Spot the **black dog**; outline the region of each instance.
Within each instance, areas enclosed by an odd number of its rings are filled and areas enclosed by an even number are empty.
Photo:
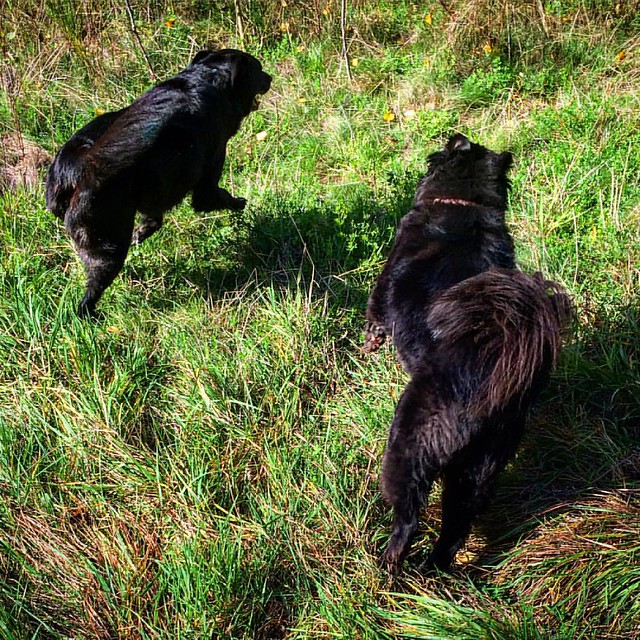
[[[428,174],[420,181],[412,210],[401,220],[393,249],[368,302],[365,351],[375,351],[390,334],[400,359],[411,378],[396,408],[383,463],[381,483],[384,497],[394,508],[393,530],[382,561],[392,575],[399,571],[417,528],[420,509],[425,506],[435,477],[443,477],[441,533],[425,565],[446,570],[469,533],[474,519],[485,509],[496,477],[514,453],[523,433],[527,411],[549,377],[559,353],[563,332],[571,317],[571,302],[556,283],[520,272],[515,265],[513,242],[504,220],[509,185],[507,173],[513,161],[510,153],[497,154],[458,135],[450,139],[444,150],[430,156]]]
[[[235,210],[243,209],[247,201],[232,196],[218,184],[223,168],[227,142],[237,131],[243,118],[257,107],[257,95],[268,91],[272,80],[254,57],[240,50],[200,51],[184,71],[151,89],[126,108],[99,116],[73,135],[57,154],[48,174],[46,197],[47,207],[64,222],[86,270],[87,286],[78,310],[80,316],[92,315],[99,298],[121,270],[131,243],[141,243],[161,227],[164,213],[178,204],[191,191],[193,209],[202,212],[227,208]],[[141,221],[134,231],[135,213],[141,213]]]

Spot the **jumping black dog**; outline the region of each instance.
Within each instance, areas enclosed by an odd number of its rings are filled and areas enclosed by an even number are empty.
[[[513,242],[505,222],[509,184],[507,173],[512,164],[512,154],[492,152],[459,134],[451,138],[444,149],[430,156],[428,172],[419,183],[412,210],[401,219],[393,249],[370,297],[366,315],[365,351],[374,351],[391,335],[400,360],[411,378],[396,408],[383,461],[381,483],[384,498],[394,509],[393,530],[381,562],[392,575],[398,573],[416,532],[420,510],[425,506],[435,477],[443,478],[441,533],[424,566],[447,570],[469,534],[473,521],[487,506],[495,479],[515,452],[524,430],[527,413],[554,368],[572,312],[569,298],[555,282],[524,274],[516,267]]]
[[[243,210],[246,200],[235,197],[217,185],[222,173],[228,140],[236,133],[244,117],[257,107],[257,96],[270,90],[271,78],[252,55],[232,49],[199,52],[184,71],[152,88],[126,108],[97,117],[73,135],[57,154],[48,172],[46,198],[47,208],[63,221],[86,270],[87,278],[86,290],[78,310],[80,316],[93,315],[97,302],[122,268],[131,243],[141,243],[161,227],[164,213],[180,203],[190,191],[193,210],[205,212],[221,209]],[[134,231],[135,213],[140,212],[140,222]]]

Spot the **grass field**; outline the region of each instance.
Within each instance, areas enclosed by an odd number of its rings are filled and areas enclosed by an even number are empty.
[[[60,224],[44,207],[44,188],[4,190],[0,204],[0,639],[352,639],[633,640],[640,630],[640,3],[601,0],[396,2],[392,0],[346,0],[313,1],[239,0],[235,2],[4,0],[0,28],[0,126],[54,151],[97,112],[122,107],[149,86],[181,69],[201,47],[234,46],[255,54],[274,77],[272,89],[231,142],[223,184],[249,201],[245,212],[196,216],[186,202],[169,215],[163,230],[129,255],[124,271],[103,297],[99,322],[82,322],[74,315],[83,287],[83,271]],[[369,358],[361,353],[365,302],[430,154],[455,130],[516,157],[509,218],[522,268],[542,271],[568,288],[578,311],[574,337],[534,415],[522,449],[502,477],[492,508],[475,528],[451,575],[422,576],[416,568],[435,537],[439,520],[436,492],[403,577],[391,582],[376,565],[392,520],[378,489],[379,466],[390,419],[406,379],[389,346]]]

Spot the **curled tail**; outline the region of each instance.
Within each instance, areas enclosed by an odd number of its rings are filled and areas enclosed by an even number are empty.
[[[158,97],[150,104],[138,103],[120,110],[100,115],[75,133],[57,154],[48,172],[46,191],[46,206],[56,217],[63,219],[73,200],[84,189],[97,189],[115,175],[133,165],[153,146],[167,122],[173,117],[173,111],[181,104],[170,93],[166,98]]]
[[[91,168],[87,160],[87,156],[93,149],[100,138],[126,109],[102,114],[90,122],[74,134],[57,153],[48,171],[46,189],[46,206],[55,216],[63,220],[77,189],[87,182]]]
[[[568,296],[556,282],[544,280],[540,273],[530,276],[517,270],[491,269],[461,282],[442,293],[433,304],[428,314],[427,323],[445,362],[450,363],[451,376],[455,386],[468,401],[468,410],[477,417],[487,416],[514,400],[518,402],[536,390],[555,366],[560,350],[563,336],[572,316],[572,306]]]
[[[58,219],[63,220],[79,185],[83,182],[85,167],[82,156],[82,151],[88,147],[78,139],[72,138],[57,154],[48,171],[46,185],[46,206]]]

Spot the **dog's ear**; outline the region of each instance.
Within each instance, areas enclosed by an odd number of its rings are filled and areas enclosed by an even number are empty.
[[[465,135],[461,134],[457,134],[451,137],[447,143],[446,148],[449,152],[458,151],[470,151],[471,147],[471,143]]]
[[[512,167],[513,163],[513,155],[509,152],[504,152],[499,154],[499,158],[502,168],[505,173]]]
[[[210,50],[204,50],[199,52],[198,52],[191,62],[192,65],[198,64],[214,52]]]
[[[231,73],[231,88],[237,88],[238,83],[242,81],[242,79],[246,77],[249,71],[249,66],[248,59],[243,56],[238,56],[233,62]]]

